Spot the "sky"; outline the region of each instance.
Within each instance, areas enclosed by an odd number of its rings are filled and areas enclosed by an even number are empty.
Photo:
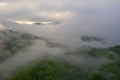
[[[73,46],[73,44],[77,46],[82,45],[77,43],[80,43],[80,41],[79,37],[82,35],[86,35],[97,36],[103,37],[108,43],[108,45],[119,45],[120,43],[120,36],[119,38],[120,30],[120,8],[120,1],[118,0],[53,0],[55,1],[51,0],[0,0],[0,25],[4,26],[11,29],[15,29],[25,31],[36,35],[45,37],[57,42],[66,44],[70,46]],[[22,21],[45,22],[49,22],[56,21],[61,22],[57,25],[52,26],[50,25],[28,25],[23,23],[27,23],[25,22],[21,22],[24,24],[15,23],[18,22]]]

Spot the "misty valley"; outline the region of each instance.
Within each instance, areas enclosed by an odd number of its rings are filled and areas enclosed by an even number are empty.
[[[120,80],[120,0],[0,0],[0,80]]]
[[[0,33],[0,37],[2,37],[0,40],[0,74],[1,72],[0,79],[3,80],[120,80],[120,58],[119,60],[120,54],[120,45],[118,45],[106,48],[101,48],[89,46],[82,46],[80,47],[76,50],[69,50],[68,47],[62,44],[56,43],[53,42],[48,39],[47,39],[40,37],[35,36],[30,34],[17,31],[7,30],[2,30]],[[44,53],[36,52],[39,54],[35,55],[40,57],[37,57],[33,56],[35,52],[29,52],[28,54],[26,50],[33,45],[36,40],[43,41],[45,45],[44,46],[54,50],[54,48],[63,50],[65,51],[54,54]],[[80,38],[84,41],[90,41],[92,40],[93,42],[97,40],[98,42],[103,39],[96,37],[87,36],[83,36]],[[22,54],[25,55],[26,57],[26,58],[22,58],[27,62],[24,64],[20,63],[23,62],[18,60],[12,62],[8,62],[13,58],[21,55],[18,54]],[[39,46],[43,45],[43,43],[38,43]],[[15,63],[20,66],[14,66]],[[24,59],[29,58],[29,61],[28,61]],[[14,63],[11,67],[11,64],[10,63]],[[10,71],[8,70],[11,69],[13,71]],[[29,57],[27,57],[28,55],[32,57]],[[5,70],[7,72],[2,72]],[[36,57],[32,59],[33,58],[30,58],[33,57]],[[33,54],[32,56],[31,55],[31,53]],[[15,69],[12,69],[10,68],[14,68]],[[5,68],[9,68],[9,69],[7,69]]]

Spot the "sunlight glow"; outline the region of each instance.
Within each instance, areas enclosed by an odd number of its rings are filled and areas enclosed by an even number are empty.
[[[23,24],[30,25],[34,24],[34,22],[25,20],[9,20],[11,21],[19,24]]]
[[[35,21],[25,20],[14,20],[11,19],[7,21],[11,21],[15,23],[28,25],[56,25],[60,23],[61,22],[48,21],[39,22]]]
[[[7,3],[0,3],[0,7],[4,7],[8,5]]]
[[[6,28],[2,25],[0,23],[0,30],[5,30]]]

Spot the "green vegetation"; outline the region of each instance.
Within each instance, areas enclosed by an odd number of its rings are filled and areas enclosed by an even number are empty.
[[[95,48],[91,48],[91,50],[90,50],[86,53],[93,57],[99,57],[97,58],[101,57],[104,57],[110,59],[114,59],[114,56],[109,50],[105,49]]]
[[[62,56],[56,58],[52,56],[42,58],[42,59],[36,62],[28,64],[21,69],[16,71],[12,74],[10,76],[8,80],[120,80],[120,58],[119,60],[120,54],[120,47],[118,44],[117,46],[106,48],[98,48],[87,46],[81,47],[78,51],[68,52],[61,57]],[[52,43],[45,39],[32,36],[28,34],[20,34],[16,32],[17,36],[10,36],[10,38],[6,40],[5,41],[3,45],[5,45],[2,49],[4,50],[4,54],[0,54],[0,59],[1,61],[9,57],[14,55],[19,52],[23,50],[28,46],[31,45],[33,40],[35,39],[39,39],[43,40],[47,42],[47,47],[58,47],[62,48],[65,47],[61,45],[56,43]],[[102,39],[94,37],[84,37],[83,40],[88,41],[101,41]],[[80,61],[84,60],[83,63],[79,63],[79,61],[77,63],[74,63],[74,60],[82,60]],[[86,59],[81,59],[81,55],[84,58]],[[105,59],[106,60],[105,62],[101,59]],[[4,33],[4,35],[9,35],[5,33]],[[72,59],[69,61],[70,57]],[[104,62],[99,62],[102,60]],[[14,32],[9,31],[12,33]],[[67,58],[69,59],[64,59]],[[96,60],[99,59],[98,61]],[[73,63],[72,61],[73,59]],[[85,64],[84,62],[85,60]],[[92,61],[89,61],[90,60]]]
[[[17,72],[18,73],[13,74],[11,78],[9,79],[12,80],[80,80],[84,76],[86,75],[84,71],[83,73],[83,70],[76,66],[75,66],[63,61],[59,61],[47,59],[45,60],[43,60],[39,62],[40,63],[34,65],[31,67],[26,67],[26,68],[22,70]]]
[[[26,33],[24,34],[22,34],[16,37],[14,37],[10,38],[7,42],[6,41],[4,45],[6,46],[5,49],[9,51],[11,54],[15,54],[16,53],[20,50],[25,48],[27,46],[31,45],[32,43],[33,36],[30,35]]]
[[[120,45],[116,45],[118,46],[110,47],[109,49],[116,53],[120,54]]]
[[[87,66],[83,64],[78,66],[79,65],[73,64],[71,64],[71,63],[64,60],[65,59],[60,59],[60,60],[56,58],[52,59],[45,58],[36,64],[36,63],[30,66],[26,66],[26,67],[14,73],[10,78],[10,80],[120,80],[120,59],[114,56],[118,54],[119,53],[114,52],[114,54],[110,53],[113,52],[113,48],[115,50],[119,49],[119,47],[112,47],[107,49],[94,48],[90,48],[84,52],[83,50],[83,53],[85,53],[89,54],[89,56],[98,58],[103,57],[110,59],[110,61],[108,63],[100,65],[99,67],[90,67],[89,65]]]
[[[103,80],[120,80],[120,75],[119,77],[120,73],[120,59],[116,59],[118,60],[113,61],[108,64],[103,65],[92,75],[96,76],[96,74],[100,76],[98,77],[101,78]]]
[[[94,41],[98,41],[96,42],[103,41],[103,39],[99,37],[89,36],[82,36],[81,39],[83,41],[89,42]]]
[[[109,59],[114,59],[118,57],[119,55],[120,57],[119,52],[118,46],[116,49],[116,47],[106,48],[96,48],[88,46],[89,47],[82,47],[75,53],[80,55],[83,54],[85,55],[83,56],[89,56],[93,58],[99,58],[103,57]]]
[[[33,42],[32,41],[37,38],[29,34],[25,33],[19,33],[18,31],[14,31],[8,30],[6,31],[4,31],[0,33],[1,35],[2,33],[3,38],[2,36],[0,41],[3,43],[0,43],[0,62],[1,62],[10,57],[21,51],[23,51],[26,47],[31,45]]]
[[[42,60],[38,63],[30,66],[26,66],[25,68],[14,73],[10,78],[10,80],[120,80],[120,64],[119,62],[120,60],[116,60],[110,63],[106,64],[105,64],[101,66],[97,69],[91,68],[90,70],[86,65],[86,69],[85,69],[82,67],[71,64],[62,60],[45,59],[43,60]]]

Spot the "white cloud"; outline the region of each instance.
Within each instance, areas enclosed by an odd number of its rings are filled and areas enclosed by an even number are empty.
[[[7,3],[0,3],[0,7],[8,6],[7,5]]]
[[[0,11],[5,11],[8,7],[9,4],[5,2],[0,2]]]
[[[74,14],[68,11],[62,11],[58,12],[54,11],[44,11],[42,12],[41,12],[37,14],[38,16],[52,19],[67,19],[72,17],[73,15]]]

